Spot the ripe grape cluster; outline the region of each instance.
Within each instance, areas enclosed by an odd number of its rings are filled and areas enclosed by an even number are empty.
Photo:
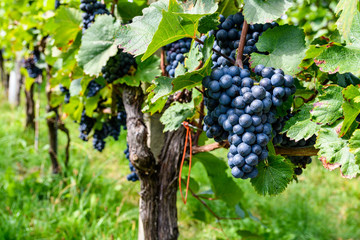
[[[103,86],[98,83],[97,83],[94,79],[90,81],[87,87],[87,97],[92,97],[96,95],[103,87]]]
[[[190,51],[191,43],[192,39],[190,38],[184,38],[179,40],[165,46],[164,49],[166,52],[166,58],[168,65],[166,66],[166,70],[169,74],[170,77],[175,77],[175,71],[176,67],[180,64],[184,64],[184,60],[185,60],[184,54]]]
[[[90,117],[86,115],[85,110],[82,113],[79,128],[80,134],[79,138],[84,141],[88,141],[88,136],[96,122],[96,119]]]
[[[85,12],[82,14],[83,22],[83,31],[89,28],[92,23],[95,19],[95,16],[99,14],[108,14],[109,16],[110,12],[106,9],[106,5],[101,3],[99,0],[99,2],[95,0],[81,0],[80,9]]]
[[[284,74],[282,70],[259,65],[255,67],[255,72],[260,78],[259,82],[254,81],[250,76],[250,71],[246,69],[241,69],[235,66],[230,67],[226,66],[213,69],[211,75],[204,78],[202,82],[206,89],[205,94],[205,103],[208,110],[207,116],[204,119],[205,126],[204,127],[207,137],[212,138],[218,141],[229,139],[230,145],[228,156],[228,163],[231,168],[232,175],[237,178],[247,179],[256,177],[258,173],[256,166],[260,161],[268,158],[268,152],[266,147],[272,136],[272,125],[277,121],[276,117],[276,107],[280,107],[282,104],[295,90],[293,77]]]
[[[129,157],[130,155],[129,151],[129,147],[127,144],[127,148],[128,149],[124,150],[124,155],[125,153],[126,157],[129,161],[129,168],[131,172],[131,173],[127,175],[127,180],[130,181],[134,182],[139,180],[139,178],[136,172],[135,168],[132,164]]]
[[[42,74],[42,70],[35,65],[36,61],[34,57],[30,57],[24,61],[24,66],[26,69],[28,73],[29,77],[34,78],[35,78]]]
[[[242,13],[237,13],[226,18],[220,14],[220,23],[218,26],[218,30],[214,30],[210,31],[210,35],[215,35],[215,40],[213,48],[218,51],[235,61],[236,57],[236,51],[239,45],[244,19]],[[255,45],[262,34],[264,32],[268,29],[279,25],[275,22],[271,23],[261,24],[257,24],[249,25],[248,30],[246,36],[246,40],[243,52],[243,56],[244,64],[247,68],[248,62],[248,58],[244,59],[244,57],[248,56],[254,52],[259,52]],[[212,56],[213,66],[214,68],[222,66],[231,66],[231,63],[224,57],[219,54],[215,53]]]
[[[65,94],[64,102],[67,104],[68,102],[69,104],[70,98],[70,94],[69,89],[68,89],[61,84],[59,85],[60,91],[64,94]]]
[[[61,5],[60,0],[55,0],[55,9],[58,9],[60,6]]]
[[[128,74],[132,68],[135,70],[137,66],[135,59],[132,55],[129,54],[124,52],[123,53],[121,49],[119,49],[116,55],[110,58],[106,65],[102,68],[102,72],[103,76],[108,83],[112,83],[113,82],[117,79],[122,77]]]

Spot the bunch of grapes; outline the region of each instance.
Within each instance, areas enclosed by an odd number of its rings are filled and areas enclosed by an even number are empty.
[[[134,57],[131,55],[121,51],[123,50],[119,49],[116,55],[110,58],[106,65],[102,68],[102,72],[103,76],[108,83],[112,83],[113,82],[117,79],[129,74],[131,69],[136,69],[137,65]]]
[[[96,95],[103,87],[103,86],[99,84],[98,84],[94,79],[90,81],[87,87],[87,97],[92,97]]]
[[[234,61],[236,57],[236,51],[239,45],[244,19],[243,15],[239,12],[226,18],[220,14],[220,23],[218,26],[218,30],[214,30],[210,31],[210,35],[215,35],[215,40],[213,48],[225,55]],[[248,69],[248,58],[244,59],[244,57],[248,57],[252,53],[258,51],[255,45],[257,43],[259,36],[261,36],[263,32],[278,25],[275,21],[271,23],[261,24],[257,24],[249,25],[248,30],[246,36],[246,41],[243,53],[244,64]],[[215,68],[221,66],[231,66],[231,63],[227,59],[220,55],[216,53],[212,54],[213,67]]]
[[[169,74],[169,76],[173,78],[175,75],[175,70],[179,63],[184,65],[184,61],[185,59],[184,54],[190,51],[191,43],[192,39],[190,38],[185,38],[174,42],[165,46],[164,49],[166,52],[166,58],[168,65],[166,66],[166,70]]]
[[[91,131],[96,122],[96,119],[90,117],[86,115],[85,110],[82,113],[81,117],[80,124],[79,128],[80,134],[79,138],[84,141],[88,141],[88,135]]]
[[[60,6],[61,5],[60,0],[55,0],[55,9],[58,9]]]
[[[85,12],[82,14],[83,22],[83,31],[89,28],[92,23],[95,19],[95,16],[99,14],[105,14],[109,15],[111,13],[106,9],[106,5],[96,1],[97,0],[81,0],[80,9]]]
[[[93,148],[99,151],[99,152],[103,152],[102,151],[105,147],[106,141],[105,143],[105,138],[109,135],[110,131],[109,126],[107,123],[104,123],[102,126],[102,128],[100,130],[96,129],[93,135]]]
[[[131,172],[131,173],[127,175],[127,180],[130,181],[134,182],[139,180],[139,178],[136,172],[135,168],[130,161],[129,155],[130,155],[129,151],[129,147],[127,144],[127,148],[128,149],[124,150],[124,155],[125,153],[126,157],[129,161],[129,168]]]
[[[24,61],[24,66],[26,69],[28,73],[29,77],[33,78],[37,78],[38,76],[42,74],[42,70],[35,65],[36,62],[34,57],[30,57]]]
[[[275,69],[259,65],[255,67],[255,73],[259,75],[261,80],[257,82],[250,78],[250,71],[246,69],[241,69],[237,66],[214,68],[210,76],[204,77],[202,84],[206,88],[205,95],[205,101],[208,111],[207,115],[204,120],[206,134],[209,138],[213,138],[217,141],[228,139],[231,145],[228,155],[228,163],[231,168],[232,175],[237,178],[247,179],[256,177],[258,173],[256,166],[260,161],[268,158],[268,152],[266,147],[272,136],[272,125],[277,121],[276,117],[276,107],[280,107],[282,104],[295,90],[294,81],[292,77],[288,75],[284,75],[283,71],[279,69]]]
[[[61,84],[59,86],[60,90],[64,95],[65,93],[65,97],[64,101],[66,104],[69,103],[70,99],[70,94],[69,89],[68,89]]]

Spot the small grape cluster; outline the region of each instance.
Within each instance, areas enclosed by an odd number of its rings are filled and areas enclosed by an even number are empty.
[[[37,78],[38,76],[42,74],[42,70],[36,66],[36,62],[34,57],[30,57],[24,61],[24,66],[26,69],[28,73],[29,77],[33,78]]]
[[[129,161],[129,168],[131,172],[131,173],[127,175],[127,180],[130,181],[135,182],[139,180],[139,178],[136,172],[135,168],[132,164],[129,157],[130,157],[129,148],[129,147],[127,144],[127,148],[128,149],[124,150],[124,155],[125,153],[126,157]]]
[[[103,87],[103,86],[98,83],[97,83],[94,79],[90,81],[87,87],[87,97],[92,97],[96,95]]]
[[[218,26],[218,30],[214,30],[210,31],[210,35],[215,35],[215,40],[213,48],[218,51],[225,55],[234,61],[236,57],[236,52],[239,45],[244,19],[243,15],[239,12],[226,18],[220,14],[220,23]],[[270,28],[278,26],[276,22],[261,24],[257,24],[249,25],[248,30],[246,36],[246,40],[243,52],[243,58],[249,55],[254,52],[259,52],[255,45],[257,43],[259,36],[261,36],[263,32]],[[219,54],[215,53],[212,56],[213,66],[214,68],[222,66],[231,66],[231,63],[224,57]],[[248,58],[244,59],[244,64],[248,69]]]
[[[90,117],[86,115],[85,110],[82,113],[81,117],[80,124],[79,128],[80,134],[79,138],[84,141],[88,141],[88,135],[91,131],[96,122],[96,119]]]
[[[60,0],[55,0],[55,9],[58,9],[60,6],[61,5]]]
[[[177,67],[179,63],[184,64],[185,57],[184,54],[190,51],[191,43],[192,39],[190,38],[184,38],[179,40],[165,46],[164,49],[166,52],[166,58],[168,65],[166,66],[166,70],[171,78],[175,77],[175,70]]]
[[[237,178],[247,179],[256,177],[258,173],[256,166],[260,161],[268,158],[268,152],[266,147],[272,136],[272,125],[277,121],[276,116],[276,107],[280,107],[282,104],[295,90],[294,81],[292,77],[288,75],[284,75],[283,71],[279,69],[275,69],[259,65],[255,67],[255,73],[260,76],[261,80],[256,83],[250,76],[250,71],[246,69],[241,69],[235,66],[227,67],[228,66],[213,69],[211,75],[204,78],[202,82],[206,89],[205,94],[205,103],[208,110],[207,116],[204,119],[205,126],[204,127],[207,137],[212,138],[218,141],[229,139],[230,145],[228,156],[228,163],[231,168],[232,175]]]
[[[128,74],[132,68],[136,69],[137,65],[134,57],[131,55],[122,51],[123,50],[119,49],[116,55],[110,58],[106,65],[102,68],[102,72],[103,76],[108,83],[112,83],[113,82],[117,79],[122,77]]]
[[[70,102],[70,94],[69,89],[68,89],[61,84],[59,86],[61,93],[65,94],[64,102],[66,103],[66,104]]]
[[[111,13],[106,9],[106,5],[102,3],[95,0],[81,0],[80,9],[85,12],[82,14],[83,22],[83,31],[89,28],[94,20],[95,20],[95,16],[101,14],[105,14],[109,15]]]

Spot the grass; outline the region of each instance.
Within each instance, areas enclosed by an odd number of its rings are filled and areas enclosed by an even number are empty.
[[[91,143],[85,143],[78,139],[77,125],[70,120],[66,120],[72,139],[70,165],[69,170],[64,170],[61,176],[53,176],[47,151],[47,130],[44,118],[40,119],[40,149],[35,151],[33,145],[34,136],[32,131],[24,129],[24,109],[11,107],[1,95],[0,105],[0,239],[137,239],[138,219],[139,183],[126,182],[126,176],[129,172],[127,161],[122,153],[126,146],[125,134],[121,134],[121,140],[117,142],[109,140],[103,153],[99,153],[92,149]],[[329,173],[318,161],[314,161],[299,179],[298,183],[293,182],[283,194],[273,197],[262,197],[257,194],[248,181],[237,181],[244,194],[241,201],[242,210],[251,214],[242,220],[221,220],[220,223],[194,198],[190,196],[185,206],[179,196],[178,200],[180,239],[273,239],[277,240],[308,239],[360,239],[360,186],[357,179],[349,180],[341,178],[338,170]],[[203,165],[195,164],[192,170],[192,177],[202,184],[200,190],[208,190],[210,186]],[[220,201],[205,201],[218,214],[225,217],[234,216],[235,210]],[[65,136],[59,132],[59,157],[61,163],[64,157]],[[225,150],[218,150],[213,153],[220,157],[225,156]]]

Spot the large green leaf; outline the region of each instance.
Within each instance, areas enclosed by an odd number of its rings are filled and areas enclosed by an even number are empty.
[[[209,153],[200,153],[193,156],[194,163],[199,162],[205,167],[206,171],[211,183],[213,192],[215,193],[215,197],[221,199],[226,202],[230,206],[234,206],[239,203],[242,196],[242,192],[238,185],[235,182],[233,177],[229,177],[226,172],[229,168],[226,163],[222,160]]]
[[[109,58],[115,55],[118,50],[114,40],[114,36],[115,37],[120,28],[120,23],[111,16],[107,15],[102,15],[97,17],[95,22],[90,28],[86,30],[82,40],[82,44],[79,51],[77,58],[79,65],[83,67],[86,74],[93,75],[99,75],[103,66],[105,66]]]
[[[342,92],[343,88],[336,86],[330,86],[325,89],[324,93],[317,97],[315,101],[313,110],[311,112],[312,120],[318,123],[323,124],[327,123],[328,124],[332,124],[342,116],[342,109],[343,99]]]
[[[348,178],[352,178],[356,176],[360,171],[359,165],[356,163],[354,154],[350,152],[348,144],[348,140],[338,137],[338,133],[340,129],[340,124],[335,124],[335,127],[325,127],[320,130],[316,143],[315,147],[319,149],[318,155],[320,159],[324,162],[332,164],[337,164],[341,166],[341,171],[344,177]]]
[[[57,47],[62,47],[70,45],[75,39],[77,35],[81,30],[80,25],[82,19],[81,15],[81,11],[77,9],[65,7],[61,6],[56,12],[56,14],[54,20],[55,25],[54,36],[55,43]]]
[[[350,128],[356,119],[356,118],[360,113],[360,104],[359,100],[360,92],[358,85],[357,87],[351,85],[342,91],[345,99],[342,106],[344,114],[344,121],[341,129],[340,136],[343,136]]]
[[[221,0],[223,1],[219,1],[219,3],[218,12],[226,17],[232,14],[239,12],[239,6],[241,6],[242,2],[242,0]]]
[[[134,0],[130,2],[131,1],[125,0],[120,0],[118,1],[117,2],[117,11],[121,18],[123,23],[124,22],[127,23],[135,17],[141,15],[143,9],[148,6],[146,0]]]
[[[360,129],[357,129],[353,134],[349,141],[349,144],[350,152],[354,154],[356,159],[356,163],[359,164],[360,162]]]
[[[189,118],[191,118],[195,113],[194,103],[193,102],[187,103],[182,103],[176,102],[173,104],[168,108],[167,108],[163,114],[160,119],[161,123],[165,125],[163,132],[178,130],[177,129],[181,127],[182,122]]]
[[[357,11],[357,8],[358,0],[340,0],[337,5],[336,8],[336,12],[337,14],[341,13],[336,23],[338,29],[345,39],[349,38],[350,27],[351,28],[354,16]]]
[[[217,9],[217,4],[215,4],[213,0],[198,0],[194,6],[187,9],[183,12],[178,13],[162,10],[162,18],[157,30],[142,59],[143,61],[150,56],[160,48],[168,44],[180,39],[185,38],[195,38],[200,19],[205,16],[214,13]],[[211,16],[206,22],[213,22],[214,16]],[[206,24],[204,23],[201,25],[203,26]],[[212,6],[210,8],[207,6]]]
[[[266,161],[261,161],[257,167],[259,172],[256,178],[251,179],[251,183],[255,189],[258,194],[265,195],[275,195],[279,194],[285,190],[287,186],[293,178],[293,169],[291,165],[287,162],[285,162],[285,158],[281,156],[275,155],[269,155],[268,160]]]
[[[263,23],[270,22],[277,19],[283,15],[287,10],[289,8],[294,5],[294,2],[290,0],[266,0],[268,1],[260,0],[244,0],[244,15],[246,20],[250,23]]]
[[[256,46],[260,52],[267,52],[270,54],[266,55],[257,53],[253,53],[250,62],[253,67],[260,64],[270,67],[279,68],[283,69],[286,73],[290,74],[294,74],[300,71],[299,65],[305,56],[306,51],[305,38],[304,31],[294,26],[284,25],[265,31],[260,37],[258,42]]]
[[[311,121],[311,117],[310,112],[314,106],[310,103],[306,104],[301,107],[299,112],[294,116],[287,121],[283,129],[283,132],[287,132],[287,136],[292,139],[296,141],[298,141],[302,139],[308,139],[318,132],[320,130],[321,126],[321,125]]]
[[[116,37],[116,44],[123,48],[125,52],[127,52],[137,56],[145,53],[149,45],[152,40],[162,18],[162,11],[167,9],[169,5],[169,0],[161,0],[151,4],[151,5],[143,10],[143,16],[135,17],[131,23],[127,25],[120,31]]]
[[[346,35],[348,40],[346,46],[341,46],[335,45],[328,48],[317,57],[316,57],[315,61],[322,71],[332,73],[337,73],[335,72],[344,73],[350,72],[358,76],[360,75],[360,20],[360,13],[357,13],[353,19],[351,27]]]

